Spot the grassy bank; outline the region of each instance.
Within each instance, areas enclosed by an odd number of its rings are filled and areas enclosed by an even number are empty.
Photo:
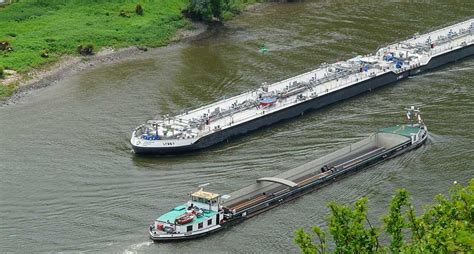
[[[38,0],[22,0],[0,8],[0,40],[4,47],[0,43],[0,67],[18,72],[21,74],[48,63],[56,62],[64,55],[78,55],[78,45],[92,45],[94,52],[98,52],[101,48],[106,47],[120,48],[130,46],[158,47],[167,44],[179,29],[191,24],[183,16],[182,12],[188,5],[190,0],[143,0],[139,2],[143,9],[143,16],[136,13],[137,0]],[[256,0],[230,0],[232,8],[224,13],[226,19],[243,10],[245,6],[256,2]],[[2,87],[0,91],[0,97],[10,96],[14,87]]]
[[[93,44],[96,51],[104,46],[123,47],[132,45],[157,46],[165,44],[174,34],[177,29],[183,27],[186,23],[181,14],[181,10],[186,6],[187,0],[151,0],[143,2],[144,16],[135,14],[136,1],[125,1],[111,0],[107,1],[53,0],[26,0],[7,6],[0,10],[0,41],[7,41],[11,46],[12,52],[2,52],[0,59],[0,66],[22,72],[27,71],[44,63],[55,61],[63,54],[75,54],[77,49],[78,45]],[[130,17],[118,16],[122,10]],[[41,57],[45,50],[48,52],[48,57]]]

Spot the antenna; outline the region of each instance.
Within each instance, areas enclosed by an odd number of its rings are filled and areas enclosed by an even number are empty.
[[[418,123],[421,124],[423,123],[423,120],[421,118],[421,112],[419,108],[415,108],[415,106],[411,106],[410,108],[405,108],[406,112],[407,111],[406,115],[407,119],[411,124],[412,126],[414,123],[414,121],[418,120]]]
[[[200,185],[197,187],[202,188],[209,185],[211,183],[205,183]]]

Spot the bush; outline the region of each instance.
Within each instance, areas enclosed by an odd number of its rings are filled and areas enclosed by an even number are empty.
[[[188,16],[189,16],[194,19],[207,21],[208,22],[212,21],[215,18],[220,18],[222,11],[220,1],[222,0],[190,0],[190,2],[187,8]]]
[[[186,10],[183,12],[186,16],[193,19],[202,20],[209,22],[220,22],[223,20],[230,19],[234,15],[239,14],[247,1],[241,1],[219,0],[190,0]]]
[[[18,83],[13,83],[15,84],[4,85],[0,85],[0,101],[5,98],[12,96],[15,91],[18,87]]]
[[[85,46],[81,45],[80,44],[77,48],[77,52],[81,55],[86,56],[95,54],[94,53],[94,45],[90,44],[86,44]]]
[[[409,192],[404,189],[398,190],[390,203],[388,213],[383,219],[383,226],[379,227],[369,221],[368,214],[367,198],[360,198],[353,207],[330,202],[329,206],[331,213],[328,219],[329,233],[334,241],[334,253],[471,253],[474,248],[474,178],[469,181],[467,187],[455,183],[449,192],[449,197],[440,194],[435,197],[436,203],[425,208],[424,214],[416,215]],[[313,226],[310,233],[305,232],[302,228],[296,230],[294,242],[300,247],[302,253],[329,253],[327,233],[317,226]],[[378,239],[382,235],[392,240],[388,243],[384,243]]]
[[[44,51],[43,49],[40,55],[40,56],[44,58],[48,58],[49,56],[49,50],[48,49],[44,49]]]
[[[143,16],[144,12],[144,11],[143,7],[139,4],[137,4],[135,10],[136,14],[142,16]]]
[[[128,14],[125,10],[121,10],[119,14],[120,17],[123,17],[130,18],[130,14]]]
[[[0,51],[6,51],[10,49],[11,49],[11,45],[9,41],[0,41]]]

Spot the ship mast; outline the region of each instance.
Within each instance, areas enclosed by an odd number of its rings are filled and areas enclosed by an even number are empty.
[[[414,126],[417,121],[419,125],[423,125],[423,121],[421,117],[421,112],[419,108],[415,108],[415,106],[411,106],[410,108],[406,108],[404,109],[408,112],[406,114],[407,120],[411,126]]]

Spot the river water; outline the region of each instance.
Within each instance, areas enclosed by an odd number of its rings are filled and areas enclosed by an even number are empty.
[[[32,92],[18,103],[0,108],[0,252],[65,252],[69,251],[163,253],[197,252],[286,253],[299,251],[292,242],[293,232],[298,227],[309,228],[311,224],[324,225],[328,211],[326,204],[330,201],[349,203],[368,195],[371,221],[379,222],[395,189],[403,187],[410,191],[418,209],[430,202],[436,193],[446,193],[453,181],[464,182],[473,177],[474,109],[474,62],[471,58],[305,115],[294,120],[278,124],[198,153],[181,156],[161,157],[137,157],[131,151],[129,140],[132,129],[146,119],[206,103],[256,87],[263,82],[275,81],[321,64],[373,52],[381,45],[399,40],[419,32],[473,15],[474,1],[421,1],[414,3],[343,1],[307,1],[287,4],[266,4],[235,19],[208,37],[198,41],[173,45],[151,52],[148,57],[98,67],[63,80],[49,87]],[[421,106],[431,133],[429,141],[421,148],[349,177],[294,201],[267,212],[226,231],[195,241],[155,245],[148,238],[148,225],[159,215],[187,200],[187,193],[195,190],[199,184],[210,183],[209,189],[224,194],[253,183],[259,177],[272,176],[366,137],[378,128],[400,123],[403,119],[403,107],[413,105]],[[259,53],[258,48],[264,42],[269,50],[266,54]]]

